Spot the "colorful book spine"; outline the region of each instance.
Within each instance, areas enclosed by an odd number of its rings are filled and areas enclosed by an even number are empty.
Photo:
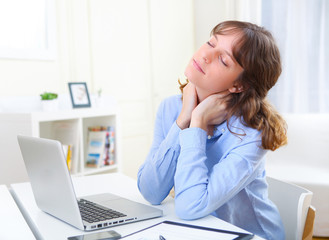
[[[94,168],[106,166],[114,164],[115,160],[115,142],[114,138],[115,134],[114,132],[114,128],[110,126],[93,126],[88,128],[89,132],[88,137],[88,150],[86,162],[86,166]]]
[[[109,138],[110,145],[109,150],[109,165],[113,165],[115,162],[115,132],[114,127],[110,127]]]

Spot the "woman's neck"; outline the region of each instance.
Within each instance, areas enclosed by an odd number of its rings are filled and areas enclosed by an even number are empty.
[[[198,101],[198,105],[201,102],[209,96],[210,95],[201,89],[196,87],[197,97]],[[209,136],[213,136],[214,126],[212,125],[208,125],[207,128],[207,135]]]
[[[209,96],[212,94],[208,92],[201,89],[197,87],[196,88],[198,103],[198,104],[204,100]],[[207,128],[208,129],[207,132],[208,135],[213,136],[214,132],[215,125],[219,125],[217,124],[213,125],[208,125]],[[227,120],[224,120],[221,124],[225,121]]]
[[[197,95],[198,101],[198,103],[202,102],[203,100],[207,98],[210,94],[197,87],[196,88]]]

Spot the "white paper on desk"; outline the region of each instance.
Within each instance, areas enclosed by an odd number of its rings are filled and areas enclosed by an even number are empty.
[[[238,235],[231,234],[218,232],[210,231],[194,228],[188,228],[180,226],[163,223],[160,224],[142,231],[127,237],[124,237],[125,240],[159,240],[159,235],[161,235],[167,240],[201,240],[199,239],[216,240],[220,239],[223,240],[230,240],[235,239]]]

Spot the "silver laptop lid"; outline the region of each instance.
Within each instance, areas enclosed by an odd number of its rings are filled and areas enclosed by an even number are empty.
[[[25,164],[35,199],[37,204],[40,209],[80,229],[84,229],[76,197],[70,175],[69,171],[67,167],[61,143],[59,141],[18,135],[18,141]]]

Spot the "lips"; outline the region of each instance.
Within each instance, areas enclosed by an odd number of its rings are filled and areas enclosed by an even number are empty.
[[[205,74],[205,73],[200,66],[196,61],[197,60],[193,59],[193,65],[197,70],[203,74]]]

